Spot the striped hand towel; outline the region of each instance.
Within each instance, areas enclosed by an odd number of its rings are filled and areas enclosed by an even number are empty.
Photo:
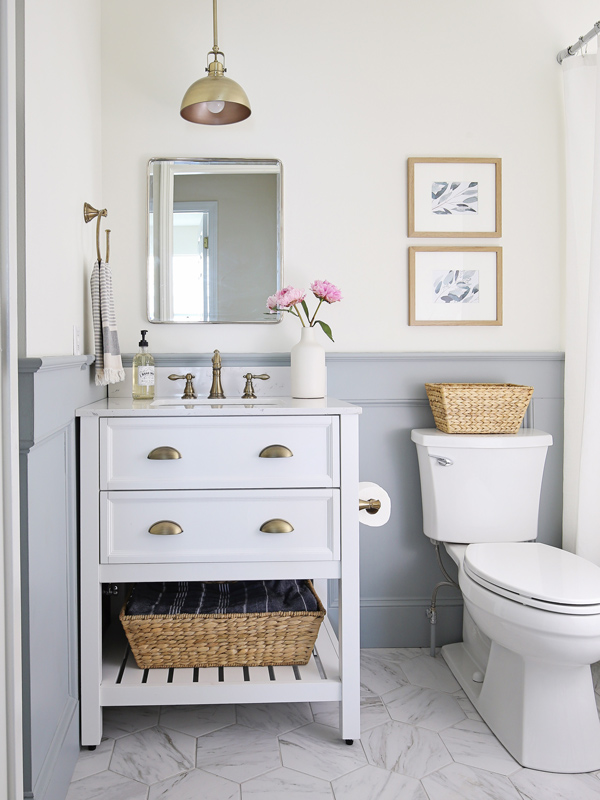
[[[117,333],[112,284],[112,274],[109,266],[103,261],[97,261],[94,265],[91,277],[92,312],[95,343],[95,385],[104,385],[120,382],[126,377],[122,364]]]

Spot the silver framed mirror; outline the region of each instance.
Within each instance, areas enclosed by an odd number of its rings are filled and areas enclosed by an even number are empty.
[[[283,315],[266,313],[266,299],[282,287],[282,164],[277,159],[153,158],[148,162],[147,255],[147,319],[153,323],[278,323]]]

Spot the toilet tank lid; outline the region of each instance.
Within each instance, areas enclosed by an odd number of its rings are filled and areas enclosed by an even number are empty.
[[[522,428],[515,434],[447,434],[435,428],[430,429],[412,429],[410,438],[417,444],[427,446],[441,446],[455,448],[507,449],[529,447],[547,447],[552,445],[552,435],[546,432],[531,428]]]
[[[464,561],[465,569],[475,580],[477,575],[492,585],[526,597],[566,606],[600,605],[600,567],[572,553],[537,542],[515,542],[470,544],[465,551]]]

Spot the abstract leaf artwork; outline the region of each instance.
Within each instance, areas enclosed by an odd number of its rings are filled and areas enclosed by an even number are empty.
[[[464,182],[451,182],[437,181],[432,184],[431,194],[432,204],[432,213],[439,215],[470,215],[478,213],[478,181]]]
[[[408,215],[408,237],[453,238],[499,238],[502,234],[502,199],[501,158],[419,157],[409,157],[407,163]]]
[[[479,270],[447,270],[447,271],[433,271],[433,290],[435,303],[460,303],[479,303]]]
[[[502,325],[502,248],[481,246],[420,246],[409,246],[409,298],[408,309],[409,325],[441,325],[448,326],[469,325],[473,326]]]

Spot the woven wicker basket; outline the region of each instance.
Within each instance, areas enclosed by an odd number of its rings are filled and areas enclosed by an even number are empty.
[[[320,627],[326,612],[310,581],[306,582],[317,600],[318,610],[311,612],[286,612],[234,614],[129,615],[125,613],[126,602],[119,616],[137,664],[141,668],[213,667],[218,666],[271,666],[308,664]]]
[[[533,394],[533,387],[509,384],[429,384],[425,385],[437,429],[447,433],[484,434],[501,433],[515,433],[519,430],[528,405]]]

